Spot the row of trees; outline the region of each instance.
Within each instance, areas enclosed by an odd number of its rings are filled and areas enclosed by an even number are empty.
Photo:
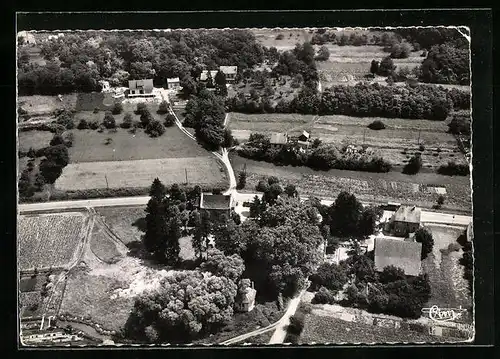
[[[29,45],[21,45],[18,57],[19,71],[19,88],[21,94],[53,94],[77,91],[99,91],[98,81],[104,79],[109,80],[113,86],[125,86],[128,79],[153,78],[155,85],[164,86],[167,77],[178,77],[187,81],[189,77],[197,78],[203,67],[214,70],[220,65],[237,65],[241,70],[262,63],[264,56],[264,50],[250,31],[232,29],[230,30],[199,30],[160,32],[111,32],[98,31],[68,34],[63,37],[45,42],[40,42],[41,54],[49,64],[45,66],[33,65],[29,63]]]
[[[364,149],[357,153],[351,153],[344,147],[340,149],[332,144],[322,144],[318,141],[314,143],[312,148],[304,151],[300,151],[298,144],[294,143],[285,144],[278,147],[271,145],[269,136],[259,134],[251,134],[249,141],[238,149],[238,154],[243,157],[261,161],[271,162],[280,165],[306,166],[316,169],[326,170],[331,169],[340,169],[371,172],[388,172],[391,168],[391,164],[382,158],[364,152]]]
[[[339,85],[327,88],[320,94],[311,87],[306,87],[291,101],[281,100],[274,104],[264,99],[259,101],[237,97],[228,98],[225,103],[229,111],[252,113],[295,113],[329,115],[368,116],[394,118],[445,120],[452,109],[470,109],[470,95],[466,92],[455,89],[449,90],[439,87],[427,85],[407,86],[384,86],[377,84],[366,84],[360,83],[355,86],[349,86]]]

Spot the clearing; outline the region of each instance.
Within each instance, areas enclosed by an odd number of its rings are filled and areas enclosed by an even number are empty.
[[[101,132],[90,130],[73,130],[74,139],[73,146],[69,149],[70,163],[94,162],[109,161],[124,161],[169,158],[188,158],[192,157],[207,158],[213,156],[194,141],[190,140],[177,126],[173,126],[166,129],[166,131],[161,137],[152,138],[139,129],[134,135],[123,129],[117,129],[116,132],[108,131]],[[110,143],[106,144],[108,139]]]
[[[68,264],[72,259],[77,251],[78,246],[85,239],[87,228],[86,223],[88,219],[84,214],[77,212],[65,212],[67,213],[36,215],[20,215],[18,218],[18,248],[19,268],[21,271],[36,268],[60,267]]]
[[[126,245],[132,242],[140,241],[145,224],[145,206],[138,207],[104,207],[95,209],[102,218],[106,224],[119,239]]]
[[[59,99],[58,96],[44,96],[40,95],[26,96],[18,96],[18,106],[22,108],[27,111],[28,115],[32,116],[52,114],[56,109],[63,109],[74,110],[77,100],[77,93],[68,94],[62,95],[62,100]]]
[[[18,136],[18,150],[23,152],[27,152],[31,147],[35,150],[43,148],[49,146],[50,141],[53,137],[53,133],[46,131],[39,131],[33,130],[31,131],[19,131]]]
[[[145,188],[150,186],[156,176],[166,185],[170,185],[174,183],[182,184],[186,182],[190,185],[199,185],[205,188],[222,187],[228,187],[224,166],[213,157],[188,157],[186,158],[172,158],[120,161],[92,162],[72,163],[65,167],[62,174],[56,182],[56,189],[68,191],[103,188],[123,188],[140,187]]]
[[[471,195],[469,178],[465,176],[456,177],[444,176],[433,173],[421,173],[411,176],[394,171],[387,173],[374,173],[333,169],[328,171],[316,171],[307,167],[277,166],[271,163],[243,158],[232,152],[230,158],[235,173],[240,172],[246,164],[247,177],[246,188],[240,192],[255,192],[255,187],[259,180],[272,176],[277,176],[284,186],[289,183],[295,184],[300,194],[304,196],[316,196],[320,198],[334,200],[341,191],[353,192],[361,201],[379,203],[390,201],[395,201],[403,203],[411,203],[424,208],[431,208],[436,202],[438,195],[433,187],[443,187],[447,190],[446,200],[443,210],[454,211],[471,211]]]
[[[469,292],[467,280],[463,278],[464,268],[459,262],[463,254],[462,248],[456,241],[465,228],[452,226],[430,224],[425,226],[431,231],[434,241],[434,245],[432,253],[422,262],[423,269],[428,274],[431,285],[431,298],[429,301],[428,306],[436,305],[442,308],[457,308],[461,305],[464,308],[469,308],[472,304],[472,300]],[[453,246],[456,251],[448,249],[449,244]]]

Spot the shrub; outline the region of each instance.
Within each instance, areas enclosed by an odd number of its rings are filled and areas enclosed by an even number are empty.
[[[438,173],[443,175],[454,176],[456,175],[461,176],[465,176],[469,175],[469,166],[466,164],[457,164],[454,162],[449,162],[447,163],[449,164],[440,166],[437,171]]]
[[[324,287],[321,287],[315,295],[311,302],[314,304],[333,304],[335,300],[334,295],[331,291]]]
[[[78,124],[77,127],[77,129],[81,130],[90,128],[88,123],[85,119],[81,119]]]
[[[385,129],[385,125],[382,121],[378,120],[376,120],[374,121],[368,125],[368,129],[369,128],[373,130],[380,130]]]
[[[138,103],[136,107],[136,111],[135,111],[137,115],[142,115],[143,112],[147,111],[147,107],[146,103]]]
[[[429,253],[431,253],[434,245],[434,241],[431,232],[429,231],[425,228],[419,228],[415,233],[415,241],[421,243],[422,243],[422,248],[421,259],[423,260],[427,257]]]
[[[437,204],[441,206],[442,205],[443,205],[445,201],[445,197],[443,195],[439,195],[438,199],[437,200]]]
[[[105,114],[103,121],[103,126],[107,129],[111,129],[116,128],[116,122],[111,112],[107,111]]]
[[[142,111],[140,117],[140,122],[143,128],[146,128],[150,122],[152,122],[154,119],[152,115],[147,108],[143,110]]]
[[[280,183],[279,179],[275,176],[269,176],[268,178],[268,182],[269,186],[273,185],[274,184],[278,184]]]
[[[99,107],[95,107],[93,111],[94,114],[101,112],[100,111]]]
[[[176,118],[175,117],[173,114],[170,113],[166,115],[165,121],[164,123],[166,127],[170,127],[174,125],[175,123]]]
[[[112,114],[116,115],[122,113],[123,111],[123,107],[122,103],[118,102],[116,103],[115,103],[112,110]]]
[[[425,150],[425,147],[422,143],[419,147],[419,151],[422,152]]]
[[[410,158],[410,159],[403,169],[403,173],[412,175],[418,173],[422,167],[422,161],[421,156],[417,154]]]
[[[121,124],[120,125],[121,128],[128,129],[132,127],[132,125],[133,121],[132,116],[130,113],[126,113]]]
[[[168,102],[164,101],[162,101],[159,106],[158,110],[157,111],[158,114],[164,114],[169,112],[169,107]]]
[[[257,185],[256,188],[257,191],[262,192],[267,192],[269,188],[269,186],[268,182],[264,180],[260,180]]]
[[[298,312],[291,317],[290,318],[290,323],[288,327],[288,333],[298,335],[296,336],[300,335],[304,327],[305,317],[304,313]]]
[[[50,146],[54,146],[62,144],[64,144],[64,141],[61,135],[57,134],[55,134],[51,140],[49,144]]]
[[[88,125],[90,129],[95,130],[99,128],[99,124],[98,121],[92,121],[88,122]]]
[[[284,35],[280,33],[280,34],[277,35],[275,39],[278,40],[282,40],[284,37]]]

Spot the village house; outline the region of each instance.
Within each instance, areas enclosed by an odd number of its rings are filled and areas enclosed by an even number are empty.
[[[406,236],[416,231],[420,227],[421,209],[414,206],[400,206],[394,214],[391,221],[393,223],[391,224],[393,231],[394,235],[401,236]]]
[[[299,135],[297,143],[301,149],[308,149],[310,145],[310,134],[306,131],[304,130],[300,136]]]
[[[145,79],[143,80],[130,80],[128,81],[129,85],[129,90],[128,97],[152,97],[154,96],[153,91],[153,80],[151,79]]]
[[[375,269],[380,272],[387,266],[393,266],[403,269],[406,275],[417,276],[421,273],[421,258],[422,244],[414,241],[406,241],[381,237],[377,237],[374,242],[374,249]]]
[[[167,89],[174,90],[176,90],[180,88],[180,79],[177,77],[173,78],[167,78]]]
[[[209,73],[212,80],[213,81],[218,71],[214,70],[211,71],[207,70],[203,70],[200,75],[200,81],[203,82],[207,82],[209,78]]]
[[[242,288],[238,294],[235,303],[235,310],[241,312],[249,312],[253,310],[255,305],[256,291],[254,288],[254,283],[247,279],[243,279],[240,281],[240,285]]]
[[[288,137],[287,133],[273,133],[270,138],[270,144],[275,147],[280,147],[288,143]]]
[[[227,83],[234,83],[236,79],[237,71],[238,66],[221,66],[220,65],[219,70],[225,74]]]
[[[219,195],[203,193],[201,195],[199,206],[200,210],[208,211],[210,215],[213,220],[219,220],[222,214],[226,215],[229,219],[231,214],[231,210],[234,209],[235,205],[233,202],[233,199],[231,195]]]

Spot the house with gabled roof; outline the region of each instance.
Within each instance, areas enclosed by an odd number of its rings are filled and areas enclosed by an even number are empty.
[[[398,236],[406,236],[416,231],[420,227],[421,219],[421,209],[414,206],[407,206],[401,205],[394,214],[392,218],[392,226],[394,234]]]
[[[210,70],[203,70],[200,75],[200,80],[201,82],[205,82],[208,81],[209,75],[210,73],[210,77],[214,80],[216,75],[218,71],[216,70],[208,71]]]
[[[418,242],[393,239],[381,237],[376,237],[374,241],[374,249],[375,269],[380,272],[387,266],[394,266],[402,269],[406,275],[413,276],[418,276],[421,272],[421,260],[422,244]]]
[[[236,79],[237,71],[238,67],[236,66],[221,66],[220,65],[219,70],[225,74],[226,78],[226,82],[231,83],[233,83]]]
[[[130,80],[128,81],[129,85],[129,90],[128,97],[152,97],[154,96],[153,91],[153,80],[151,79],[143,79],[141,80]]]
[[[270,139],[270,144],[274,146],[280,146],[284,145],[288,143],[288,134],[286,133],[272,133]]]
[[[167,78],[167,89],[170,89],[175,90],[180,88],[180,79],[177,77],[173,78]]]
[[[231,195],[213,194],[206,193],[202,193],[200,199],[199,206],[200,210],[208,211],[212,219],[216,220],[220,219],[221,215],[223,214],[230,218],[231,212],[235,206],[233,199]]]

